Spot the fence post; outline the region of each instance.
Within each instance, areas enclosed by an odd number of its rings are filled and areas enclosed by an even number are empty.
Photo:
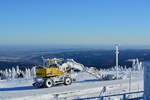
[[[126,94],[123,94],[123,100],[126,100]]]
[[[100,100],[104,100],[104,97],[102,96],[101,95]]]

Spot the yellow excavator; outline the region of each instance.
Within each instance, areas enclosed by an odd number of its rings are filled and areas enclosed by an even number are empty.
[[[64,59],[59,59],[53,58],[55,59],[43,59],[43,66],[40,66],[36,68],[36,78],[35,76],[33,86],[40,88],[40,87],[44,87],[48,88],[53,86],[57,84],[62,84],[69,85],[71,84],[73,79],[71,77],[70,73],[71,69],[70,67],[60,68],[60,66],[64,63]]]

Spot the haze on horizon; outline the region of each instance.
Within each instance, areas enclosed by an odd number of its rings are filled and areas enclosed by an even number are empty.
[[[150,45],[150,29],[149,31],[150,23],[150,1],[146,0],[142,1],[143,0],[1,0],[0,3],[0,45],[49,45],[63,44],[64,45],[111,45],[117,43],[124,45]]]

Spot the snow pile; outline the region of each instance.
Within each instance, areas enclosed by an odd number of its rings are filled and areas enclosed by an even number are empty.
[[[90,74],[86,72],[81,72],[77,73],[74,73],[77,75],[75,77],[76,81],[86,81],[93,80],[97,80],[97,78],[91,74]]]

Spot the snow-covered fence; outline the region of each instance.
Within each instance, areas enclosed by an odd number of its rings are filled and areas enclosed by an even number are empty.
[[[99,100],[117,100],[115,99],[119,100],[143,100],[144,98],[143,97],[143,93],[145,92],[141,91],[137,91],[139,92],[134,92],[119,94],[110,95],[98,97],[96,97],[101,99]],[[118,98],[119,98],[120,99],[118,99]]]
[[[95,100],[144,100],[143,93],[145,92],[141,91],[136,91],[138,92],[123,93],[119,94],[108,95],[102,96],[91,97],[83,98],[79,98],[79,100],[92,100],[90,99]]]

